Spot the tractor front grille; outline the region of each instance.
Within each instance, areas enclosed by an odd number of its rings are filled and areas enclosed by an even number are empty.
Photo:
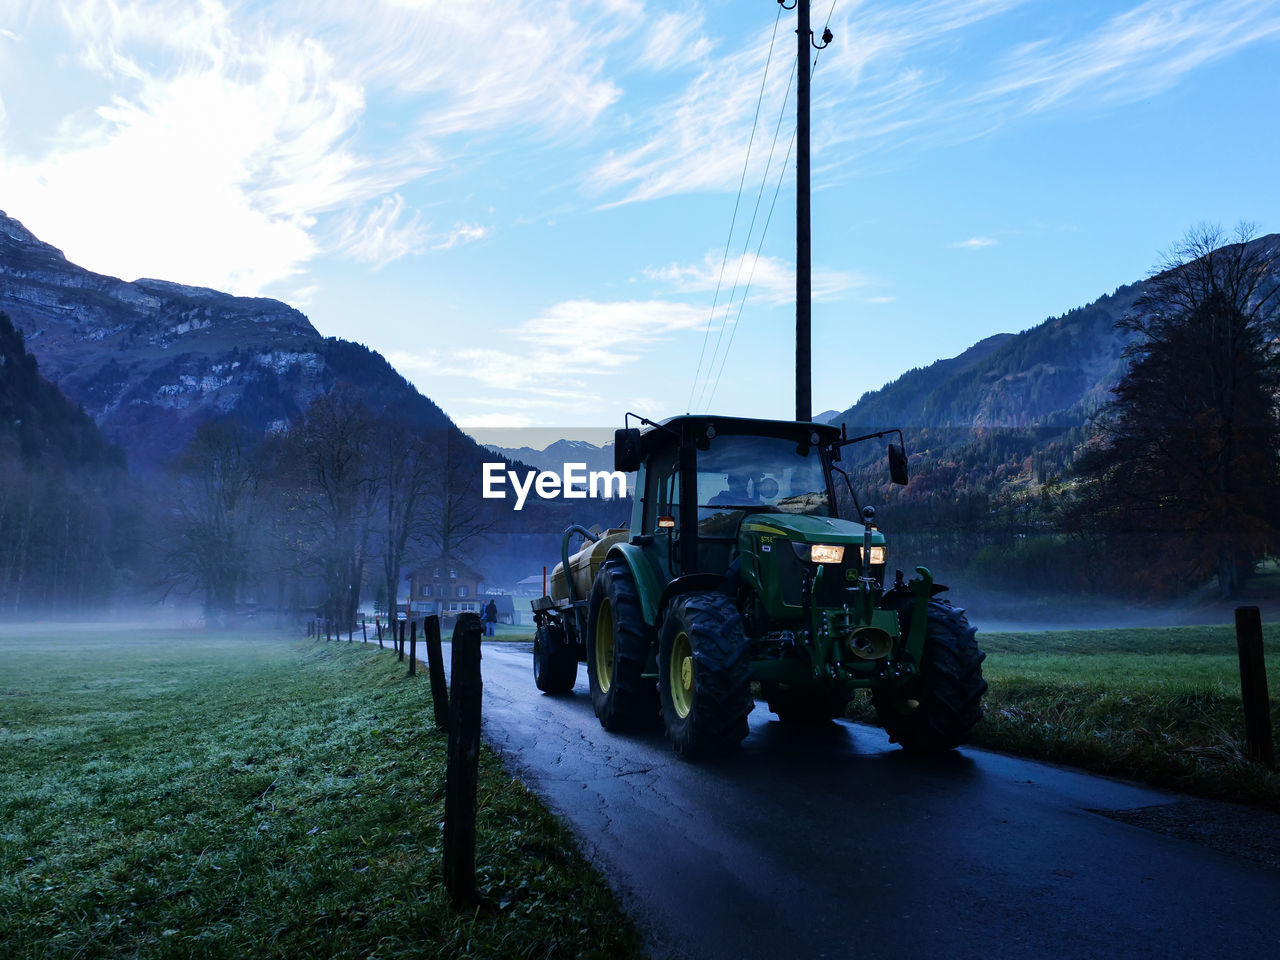
[[[846,602],[847,596],[846,589],[857,583],[858,568],[856,564],[843,563],[838,565],[834,564],[827,564],[816,598],[817,605],[826,607],[833,606],[841,606]],[[846,580],[846,571],[852,571],[853,580]]]
[[[780,577],[783,603],[793,606],[804,606],[803,585],[806,579],[814,576],[814,565],[798,558],[788,543],[783,549],[777,551],[778,572]],[[846,587],[856,585],[859,567],[856,562],[846,562],[839,564],[826,564],[818,594],[815,598],[817,605],[826,607],[843,605],[847,600]],[[853,580],[846,579],[848,571],[852,571]],[[853,552],[847,551],[846,556]]]

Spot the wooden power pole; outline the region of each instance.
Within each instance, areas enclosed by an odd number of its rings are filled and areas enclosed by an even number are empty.
[[[798,16],[797,39],[797,181],[796,238],[796,421],[812,420],[811,381],[811,234],[810,211],[810,85],[809,52],[811,37],[809,0],[795,0]]]

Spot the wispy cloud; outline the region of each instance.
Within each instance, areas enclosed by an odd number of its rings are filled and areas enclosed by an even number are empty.
[[[1127,102],[1150,96],[1176,84],[1186,73],[1253,43],[1280,35],[1280,6],[1273,0],[1152,0],[1113,17],[1082,40],[1058,46],[1049,38],[1020,46],[1005,57],[1000,75],[978,93],[976,99],[1019,99],[1028,111],[1040,111],[1071,98],[1087,95],[1106,101]]]
[[[446,238],[433,245],[432,249],[441,250],[449,249],[458,245],[477,241],[485,238],[490,235],[490,229],[478,224],[471,224],[458,222],[449,232]]]
[[[707,59],[705,71],[680,92],[643,115],[638,124],[641,142],[629,148],[609,151],[584,179],[587,189],[607,197],[606,203],[630,203],[695,191],[728,189],[740,183],[751,129],[759,103],[759,127],[746,182],[759,183],[769,162],[769,145],[782,118],[774,162],[780,166],[794,124],[786,102],[789,74],[795,72],[794,44],[786,41],[792,31],[769,28],[752,37],[745,46]],[[911,62],[912,56],[922,60],[939,41],[973,24],[1007,11],[1026,0],[934,0],[930,2],[862,4],[836,22],[836,42],[819,57],[822,82],[815,95],[815,149],[857,142],[858,151],[844,150],[845,160],[868,150],[888,136],[901,136],[924,121],[939,81]],[[767,62],[772,80],[761,86]]]
[[[435,378],[450,376],[466,378],[483,386],[485,393],[476,403],[495,411],[509,401],[517,410],[536,407],[553,417],[558,412],[567,419],[604,402],[602,375],[616,374],[643,361],[648,353],[676,335],[699,329],[707,320],[703,307],[669,300],[621,301],[572,300],[560,302],[495,338],[493,343],[441,353],[388,353],[388,357],[399,369],[420,371]],[[517,411],[501,425],[522,425]]]
[[[348,254],[358,261],[373,263],[376,269],[401,257],[420,251],[424,244],[426,232],[419,213],[414,212],[405,223],[400,223],[406,209],[403,196],[396,194],[378,201],[362,218],[354,211],[349,211],[340,219],[337,249]]]
[[[321,20],[320,34],[352,64],[354,72],[367,85],[394,90],[398,96],[423,97],[416,124],[419,133],[430,138],[501,129],[511,125],[553,131],[580,131],[620,96],[620,90],[605,73],[603,53],[613,41],[633,30],[638,12],[627,4],[606,4],[601,14],[585,3],[530,4],[521,0],[489,0],[483,4],[438,0],[391,0],[372,9],[340,0],[329,0],[304,9],[308,27],[315,30],[314,16]]]
[[[703,15],[694,8],[662,14],[653,24],[648,33],[644,51],[639,60],[641,65],[659,70],[669,69],[695,63],[705,58],[715,48],[715,43],[702,33]]]
[[[819,56],[815,75],[813,139],[815,171],[830,181],[873,155],[882,159],[895,149],[963,141],[987,135],[1024,116],[1078,102],[1108,105],[1133,101],[1169,89],[1198,67],[1280,35],[1280,4],[1272,0],[1146,0],[1079,30],[1089,10],[1082,7],[1071,35],[1048,35],[992,49],[1001,34],[990,28],[1028,0],[919,0],[907,3],[869,1],[840,8],[832,25],[836,41]],[[631,144],[607,151],[583,178],[584,186],[611,206],[706,190],[732,190],[739,184],[772,30],[755,35],[743,46],[707,54],[705,71],[677,93],[634,120]],[[759,183],[777,117],[783,116],[780,152],[795,126],[782,102],[786,72],[795,68],[790,43],[777,44],[760,115],[766,138],[754,146],[746,183]],[[949,62],[967,59],[974,69],[948,69]]]
[[[719,286],[723,304],[735,302],[745,295],[753,302],[782,305],[795,302],[795,265],[775,257],[746,254],[724,261],[723,255],[710,250],[701,264],[679,265],[646,268],[643,272],[647,278],[669,284],[675,291],[683,293],[709,293]],[[865,278],[846,272],[815,268],[812,272],[812,295],[815,300],[834,300],[847,290],[864,285],[868,282]]]
[[[0,184],[5,194],[22,197],[22,216],[39,234],[59,239],[69,256],[97,270],[129,277],[140,263],[149,274],[251,294],[298,273],[320,249],[313,232],[317,215],[374,197],[413,172],[378,169],[349,146],[349,133],[363,112],[363,91],[339,74],[329,53],[313,40],[234,32],[218,4],[110,4],[87,2],[66,9],[66,22],[82,65],[100,74],[116,93],[90,113],[71,115],[47,153],[23,156],[9,149],[0,154]],[[134,54],[134,48],[151,50],[149,60]]]
[[[605,202],[635,202],[706,189],[720,189],[739,182],[751,132],[751,123],[761,90],[771,31],[747,48],[709,60],[705,68],[683,91],[647,112],[637,123],[638,144],[610,151],[589,171],[584,184],[589,192],[604,195],[622,191],[622,196]],[[776,84],[765,87],[760,136],[764,142],[782,105],[785,87]],[[755,149],[755,162],[748,176],[754,182],[763,170],[768,154],[763,142]],[[794,58],[782,53],[773,67],[776,76],[783,76]],[[781,150],[775,161],[781,167]]]
[[[984,248],[996,245],[999,242],[994,238],[982,236],[974,236],[962,241],[957,241],[949,244],[949,247],[955,249],[967,249],[971,250]]]
[[[0,126],[0,187],[9,211],[91,269],[130,277],[142,272],[252,295],[300,276],[315,257],[329,250],[378,267],[395,258],[475,240],[485,228],[462,222],[436,245],[424,240],[423,223],[405,207],[405,186],[416,182],[419,198],[444,157],[465,156],[476,136],[578,139],[620,94],[604,70],[604,50],[640,28],[640,9],[631,2],[538,4],[498,0],[483,5],[432,0],[394,0],[358,8],[333,0],[304,5],[242,5],[220,0],[73,0],[23,11],[23,30],[66,38],[67,53],[42,52],[38,70],[57,59],[86,97],[59,119],[41,121],[57,133],[41,146]],[[394,123],[385,120],[387,103],[394,103]]]

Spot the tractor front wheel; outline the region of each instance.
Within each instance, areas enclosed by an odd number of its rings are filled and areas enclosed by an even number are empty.
[[[748,732],[747,717],[753,707],[746,639],[738,611],[729,597],[716,593],[691,592],[676,597],[663,621],[659,642],[658,673],[661,708],[665,729],[676,753],[684,759],[700,759],[728,752],[738,746]]]
[[[564,694],[572,691],[576,682],[578,657],[566,639],[563,625],[542,624],[537,627],[534,642],[533,659],[535,684],[539,690],[549,694]]]
[[[880,721],[892,740],[911,752],[937,752],[957,747],[983,715],[981,699],[988,687],[980,668],[985,655],[977,646],[975,629],[969,624],[962,610],[936,598],[928,600],[926,633],[921,668],[918,675],[903,687],[880,688],[872,692],[872,703]],[[915,605],[914,600],[899,611],[903,633],[909,632]]]
[[[605,729],[619,731],[641,727],[656,718],[653,681],[643,679],[641,675],[652,643],[652,628],[645,622],[639,596],[630,571],[623,561],[607,559],[599,568],[590,593],[586,663],[590,692],[594,711]]]

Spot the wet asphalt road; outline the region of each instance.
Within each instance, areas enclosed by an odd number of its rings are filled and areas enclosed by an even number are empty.
[[[697,766],[676,759],[661,732],[623,737],[602,731],[592,712],[583,667],[573,696],[546,697],[534,687],[528,646],[486,644],[483,649],[485,735],[517,773],[568,822],[644,930],[654,958],[939,958],[1280,957],[1280,871],[1091,813],[1173,802],[1175,795],[971,748],[930,761],[907,758],[877,729],[839,721],[815,736],[784,728],[762,703],[750,714],[751,732],[737,756]]]

